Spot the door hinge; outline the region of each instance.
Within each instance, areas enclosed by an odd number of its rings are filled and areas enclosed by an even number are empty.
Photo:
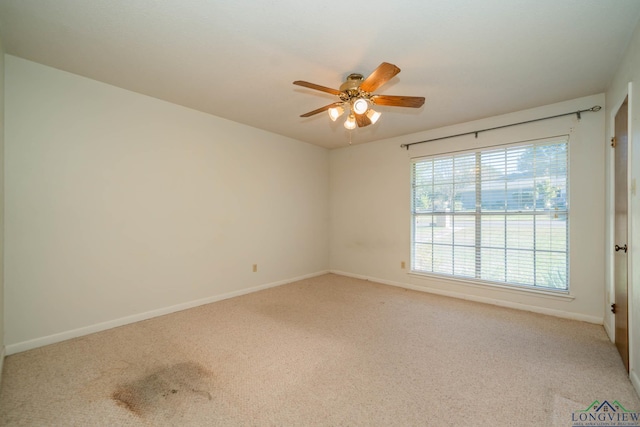
[[[611,146],[615,148],[617,145],[617,141],[616,137],[612,137],[611,140]]]
[[[615,314],[616,312],[616,304],[614,303],[612,304],[611,305],[611,312]]]

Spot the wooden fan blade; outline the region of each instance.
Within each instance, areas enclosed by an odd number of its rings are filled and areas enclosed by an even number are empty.
[[[342,105],[342,102],[337,102],[330,104],[304,114],[299,117],[309,117],[327,110],[330,108]]]
[[[414,108],[418,108],[422,106],[425,101],[424,97],[403,96],[381,95],[375,95],[371,97],[371,101],[376,105],[391,106],[407,107]]]
[[[339,96],[342,92],[336,89],[334,89],[323,86],[308,82],[304,81],[294,81],[293,84],[321,91],[335,95]]]
[[[370,92],[374,91],[396,75],[401,71],[397,66],[389,63],[384,62],[375,70],[361,83],[360,87],[363,91]]]
[[[356,124],[357,122],[358,127],[365,127],[371,124],[372,123],[368,116],[365,115],[367,114],[355,114]]]

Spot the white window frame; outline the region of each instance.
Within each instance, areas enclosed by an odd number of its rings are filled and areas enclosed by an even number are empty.
[[[480,147],[475,149],[429,155],[412,159],[411,168],[411,273],[420,275],[437,277],[463,281],[477,284],[498,286],[521,290],[531,290],[545,292],[550,292],[554,294],[569,294],[570,288],[570,276],[569,267],[570,263],[569,232],[570,213],[569,208],[569,151],[570,147],[568,134],[564,136],[531,140],[520,142]],[[559,214],[566,217],[565,267],[566,288],[555,288],[534,283],[530,284],[511,282],[505,277],[504,281],[487,280],[479,277],[477,265],[475,277],[457,275],[453,273],[449,274],[423,270],[416,268],[416,248],[417,244],[416,237],[416,217],[425,215],[424,211],[418,214],[415,207],[415,187],[416,179],[414,175],[416,164],[425,161],[464,155],[486,153],[498,149],[522,148],[524,146],[532,146],[536,147],[550,144],[560,142],[566,144],[566,166],[565,171],[566,191],[564,195],[566,203],[564,210],[553,209],[554,214]],[[474,217],[477,225],[483,216],[495,214],[495,212],[483,212],[479,204],[474,212],[456,212],[432,211],[425,214],[442,218],[460,216]],[[536,218],[550,213],[543,211],[519,212],[509,211],[499,213],[505,215],[505,225],[507,217],[519,215],[532,215]],[[477,232],[474,248],[478,258],[482,245]],[[481,185],[479,181],[480,171],[477,170],[475,180],[477,188]],[[543,250],[537,250],[534,245],[532,254]],[[505,242],[505,253],[509,248]],[[451,248],[456,247],[455,243],[451,243]],[[482,197],[478,193],[476,198]]]

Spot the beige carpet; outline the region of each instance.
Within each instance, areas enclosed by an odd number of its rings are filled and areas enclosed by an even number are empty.
[[[628,379],[620,359],[601,326],[431,295],[334,275],[325,275],[10,356],[6,359],[0,395],[0,424],[32,426],[290,426],[326,425],[401,426],[569,426],[573,412],[585,409],[595,400],[616,400],[631,410],[640,410],[640,402]]]

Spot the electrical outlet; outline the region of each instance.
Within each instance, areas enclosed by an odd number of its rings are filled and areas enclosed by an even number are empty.
[[[406,267],[406,265],[404,261],[401,261],[401,269],[405,269]]]
[[[253,272],[257,272],[257,264],[253,264],[252,269]]]

